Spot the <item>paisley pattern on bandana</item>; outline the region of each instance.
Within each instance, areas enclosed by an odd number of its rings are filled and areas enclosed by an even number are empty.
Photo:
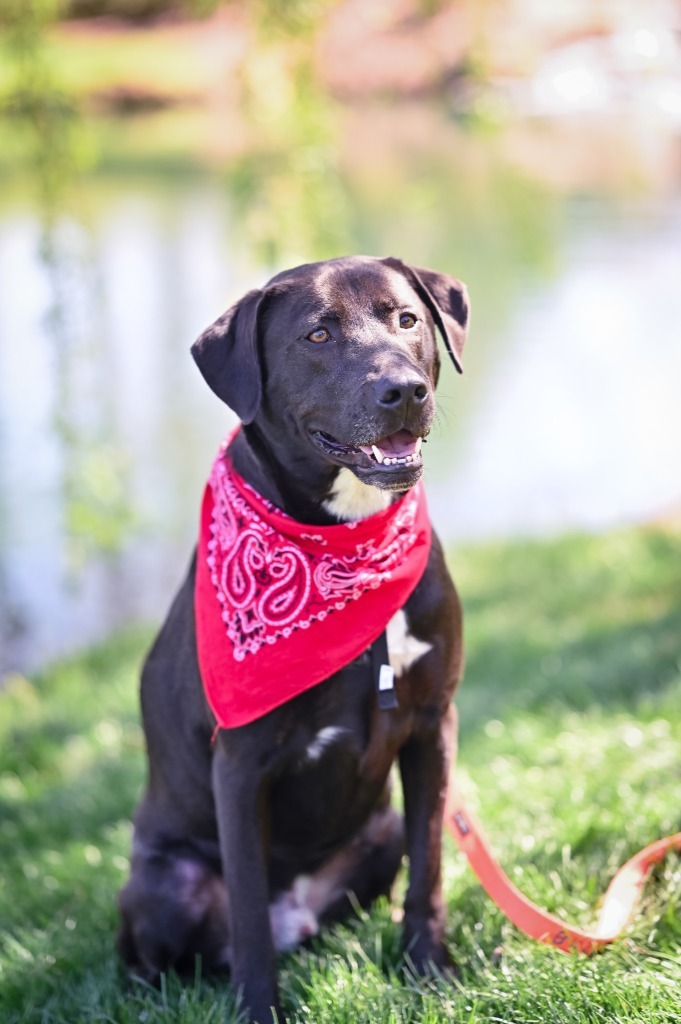
[[[229,728],[247,724],[329,677],[358,656],[381,635],[392,615],[403,606],[422,576],[430,551],[430,527],[422,484],[418,485],[385,509],[362,520],[325,527],[301,524],[263,498],[233,469],[229,452],[231,437],[215,460],[204,495],[196,571],[195,612],[199,662],[205,693],[219,726]]]
[[[213,516],[208,563],[235,660],[241,661],[249,654],[255,654],[263,645],[289,638],[295,629],[307,629],[313,621],[323,622],[331,611],[341,611],[349,601],[354,601],[391,578],[392,572],[402,561],[416,540],[415,526],[418,503],[417,493],[411,492],[400,501],[381,536],[367,541],[357,538],[355,525],[335,528],[348,531],[348,550],[330,550],[322,535],[303,533],[297,523],[265,501],[243,481],[237,484],[236,475],[224,457],[214,463],[209,483],[213,497]],[[276,526],[273,522],[273,515],[282,520]]]

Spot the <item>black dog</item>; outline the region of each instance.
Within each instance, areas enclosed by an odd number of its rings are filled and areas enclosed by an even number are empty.
[[[460,606],[437,540],[433,536],[425,572],[387,630],[398,707],[382,711],[367,655],[249,724],[218,730],[204,693],[197,655],[194,603],[196,557],[145,665],[142,682],[142,708],[149,763],[148,787],[136,814],[131,877],[120,895],[121,927],[117,945],[131,975],[155,982],[167,968],[193,971],[199,955],[207,969],[228,968],[253,1022],[280,1019],[274,956],[349,912],[353,899],[365,907],[390,889],[405,851],[410,872],[404,912],[404,947],[417,970],[446,963],[441,885],[441,837],[443,806],[455,732],[451,701],[462,665]],[[248,293],[197,340],[192,353],[208,384],[244,423],[228,451],[234,469],[260,496],[299,522],[322,527],[365,518],[385,508],[414,486],[423,472],[419,440],[431,430],[439,363],[434,329],[438,328],[459,371],[469,309],[463,284],[451,277],[389,259],[355,257],[302,266],[278,275],[262,289]],[[390,807],[389,772],[397,759],[404,792],[405,821]]]

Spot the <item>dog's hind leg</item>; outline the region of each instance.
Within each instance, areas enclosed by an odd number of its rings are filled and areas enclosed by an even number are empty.
[[[200,957],[206,971],[225,969],[229,966],[226,893],[223,881],[205,861],[189,856],[138,849],[134,854],[132,876],[119,895],[121,925],[117,940],[117,948],[131,978],[138,978],[156,985],[161,974],[171,968],[182,974],[193,974],[196,969],[196,958]]]
[[[279,894],[270,907],[270,917],[275,948],[279,950],[291,949],[317,933],[319,928],[345,919],[358,905],[366,910],[379,896],[389,895],[401,862],[404,850],[403,818],[388,804],[375,813],[355,839],[332,857],[314,873],[297,876],[291,888]]]
[[[343,919],[358,905],[365,910],[379,897],[389,895],[401,864],[405,848],[404,824],[402,816],[389,804],[374,813],[357,837],[346,847],[332,858],[313,878],[312,892],[314,900],[323,902],[318,912],[321,924],[327,925]]]

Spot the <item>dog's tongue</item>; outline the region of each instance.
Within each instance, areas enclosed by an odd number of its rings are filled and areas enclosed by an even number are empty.
[[[379,449],[383,457],[396,458],[404,458],[415,454],[418,444],[418,440],[410,431],[402,430],[385,437],[376,442],[374,446],[369,446],[363,445],[359,446],[364,453],[370,456],[374,447]]]

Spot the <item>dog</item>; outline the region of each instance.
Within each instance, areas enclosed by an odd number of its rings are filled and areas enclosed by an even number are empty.
[[[437,537],[429,534],[419,570],[386,623],[372,619],[372,630],[386,636],[389,666],[376,664],[377,637],[366,642],[366,623],[403,561],[381,562],[365,596],[331,605],[326,624],[313,616],[294,632],[279,631],[261,647],[274,666],[259,673],[252,619],[244,619],[242,589],[268,570],[272,607],[281,615],[294,598],[283,582],[299,556],[293,548],[277,561],[258,551],[258,517],[246,543],[230,521],[243,572],[234,577],[241,617],[234,658],[220,661],[213,683],[228,693],[238,670],[250,671],[244,700],[256,689],[264,701],[263,713],[218,712],[208,691],[198,638],[202,619],[195,605],[201,572],[219,588],[216,563],[199,550],[142,670],[141,704],[148,759],[148,785],[135,815],[130,877],[119,896],[120,928],[116,945],[130,976],[154,983],[169,968],[193,974],[198,956],[207,970],[227,970],[251,1022],[283,1021],[276,981],[276,956],[390,891],[404,855],[410,867],[403,917],[403,950],[417,973],[448,966],[441,887],[441,843],[443,808],[456,734],[452,698],[462,671],[462,613]],[[242,424],[215,465],[234,474],[240,502],[257,501],[260,514],[274,516],[282,528],[300,529],[312,561],[325,557],[325,537],[351,538],[405,508],[421,487],[422,445],[433,424],[439,370],[438,332],[459,372],[470,310],[464,284],[450,276],[392,259],[355,256],[307,264],[279,274],[228,309],[193,345],[192,354],[209,387],[236,413]],[[390,772],[397,763],[404,795],[404,817],[390,805]],[[324,568],[327,586],[346,586],[335,564]],[[215,631],[224,628],[226,614],[215,601]],[[287,660],[297,642],[307,654]],[[269,695],[283,682],[286,699]],[[328,643],[321,626],[333,623]]]

